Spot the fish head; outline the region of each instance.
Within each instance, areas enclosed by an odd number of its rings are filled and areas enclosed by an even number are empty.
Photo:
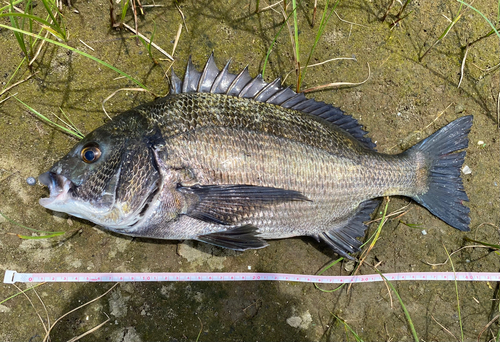
[[[70,152],[39,177],[39,181],[48,187],[50,192],[50,197],[40,199],[39,203],[45,208],[88,220],[104,227],[115,228],[123,228],[133,226],[141,217],[151,199],[157,191],[159,182],[159,174],[156,168],[150,140],[146,139],[148,128],[139,115],[122,115],[93,131],[72,148]]]

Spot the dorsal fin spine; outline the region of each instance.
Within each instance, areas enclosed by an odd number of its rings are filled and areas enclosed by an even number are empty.
[[[257,84],[259,80],[262,80],[262,75],[260,74],[253,78],[252,78],[243,88],[238,96],[239,97],[252,97],[250,96],[245,96],[253,86],[256,82]]]
[[[265,93],[269,90],[276,86],[276,84],[281,82],[281,80],[282,79],[278,78],[276,79],[262,88],[254,97],[254,98],[256,101],[267,102],[267,101],[270,97],[264,98]],[[279,85],[278,88],[279,90]]]
[[[226,64],[224,68],[220,71],[213,84],[210,90],[211,93],[218,93],[217,90],[218,87],[221,82],[226,76],[231,60],[229,60]],[[223,91],[222,88],[221,91]]]
[[[239,74],[233,74],[228,71],[229,61],[222,70],[218,69],[214,61],[213,52],[209,57],[201,73],[196,70],[190,56],[187,64],[183,81],[178,78],[172,70],[171,94],[195,92],[225,94],[231,96],[250,98],[255,101],[268,103],[283,107],[300,111],[323,119],[345,130],[365,146],[372,149],[375,145],[368,137],[357,120],[346,114],[339,108],[325,103],[306,98],[303,93],[296,93],[288,87],[282,87],[279,77],[270,83],[265,82],[260,74],[254,78],[250,76],[247,65]]]
[[[286,92],[290,88],[286,87],[284,88],[283,88],[278,91],[269,98],[268,97],[267,102],[274,103],[274,100],[278,98]]]
[[[237,74],[235,78],[231,83],[228,88],[226,92],[226,94],[230,94],[233,89],[236,85],[241,78],[242,80],[242,78],[246,71],[247,73],[248,71],[248,66],[244,66],[246,67],[238,74]]]
[[[198,92],[202,92],[202,86],[205,79],[206,79],[209,67],[210,64],[213,63],[213,51],[204,67],[198,83],[197,90]]]
[[[296,101],[298,97],[299,98],[304,96],[303,93],[295,93],[293,96],[285,100],[284,102],[280,103],[280,106],[287,108],[290,108],[294,106],[297,103],[293,101]]]
[[[177,94],[181,92],[182,90],[182,82],[178,76],[177,76],[172,68],[170,84],[170,94]]]

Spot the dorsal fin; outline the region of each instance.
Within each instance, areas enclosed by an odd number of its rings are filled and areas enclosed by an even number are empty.
[[[195,92],[223,94],[252,99],[256,101],[273,104],[307,113],[321,118],[345,130],[367,147],[373,149],[375,145],[370,138],[366,137],[366,133],[356,119],[346,114],[339,108],[326,103],[306,98],[303,93],[296,93],[289,88],[282,87],[280,78],[268,83],[264,81],[261,74],[254,78],[251,77],[246,66],[239,74],[233,74],[228,71],[230,60],[222,70],[218,69],[214,61],[213,52],[205,65],[202,72],[198,72],[189,57],[183,81],[178,78],[172,69],[170,92],[172,94]]]

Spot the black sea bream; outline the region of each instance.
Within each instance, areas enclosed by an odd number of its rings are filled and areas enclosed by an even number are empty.
[[[465,151],[455,152],[467,147],[472,115],[457,119],[403,153],[391,155],[376,152],[373,144],[356,120],[331,105],[316,101],[281,86],[279,79],[267,84],[260,75],[252,79],[246,69],[237,75],[228,72],[228,65],[219,71],[211,56],[200,74],[188,61],[183,82],[173,73],[170,95],[122,113],[88,135],[38,180],[50,188],[50,197],[39,200],[42,206],[91,221],[108,230],[127,235],[163,239],[193,239],[236,250],[260,248],[267,246],[266,240],[302,236],[309,236],[325,242],[343,257],[358,251],[366,228],[364,223],[377,206],[381,196],[400,195],[410,197],[445,222],[462,231],[469,230],[469,209],[462,203],[467,200],[459,173],[465,157]]]

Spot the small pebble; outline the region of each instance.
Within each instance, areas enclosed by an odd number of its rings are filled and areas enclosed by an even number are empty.
[[[26,180],[27,184],[31,186],[34,186],[36,183],[36,179],[33,177],[28,177]]]
[[[472,170],[466,165],[465,165],[462,170],[463,174],[467,175],[472,173]]]
[[[422,230],[422,235],[425,235],[423,236],[427,235],[427,234],[426,230]]]
[[[345,263],[344,268],[347,272],[352,272],[354,270],[355,266],[355,262],[353,260],[349,260],[349,261]]]
[[[484,141],[480,140],[476,143],[479,145],[483,145],[484,143]]]
[[[457,104],[455,107],[455,113],[458,113],[456,114],[464,112],[465,108],[464,105],[460,104]]]
[[[248,266],[248,270],[251,270],[251,266]]]

